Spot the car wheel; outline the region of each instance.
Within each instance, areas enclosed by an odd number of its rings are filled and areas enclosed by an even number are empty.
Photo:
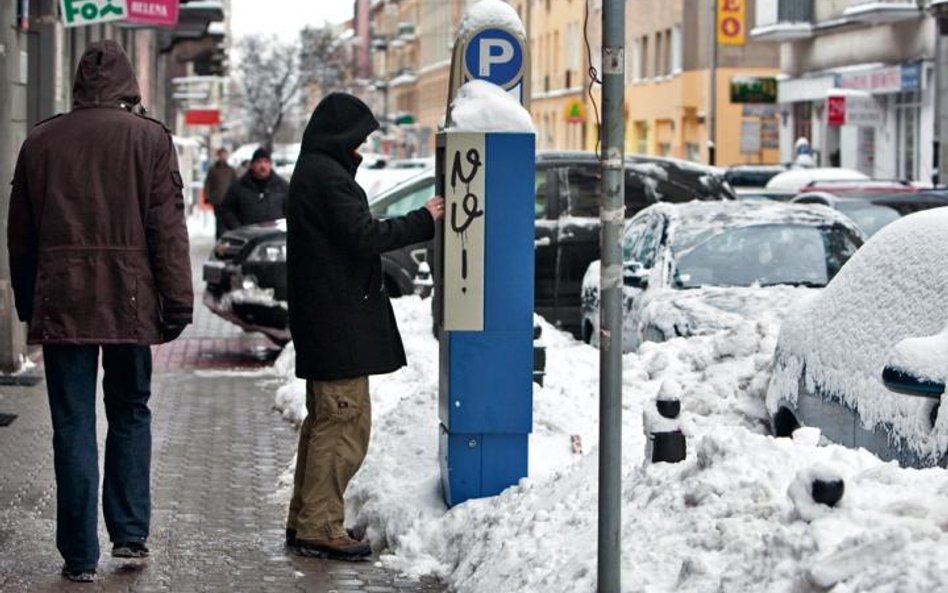
[[[781,408],[774,417],[772,423],[772,431],[775,436],[783,438],[792,436],[793,432],[801,426],[793,413],[786,408]]]

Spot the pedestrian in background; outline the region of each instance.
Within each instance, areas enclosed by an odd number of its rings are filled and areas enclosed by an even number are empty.
[[[210,167],[204,184],[204,193],[206,200],[214,207],[215,221],[215,238],[219,238],[223,231],[222,215],[220,209],[230,185],[236,180],[236,171],[227,163],[228,151],[224,148],[219,148],[216,153],[217,159]]]
[[[354,96],[334,92],[319,102],[303,135],[301,153],[291,180],[287,214],[288,238],[288,301],[291,333],[296,347],[296,376],[307,380],[307,416],[301,427],[293,492],[287,523],[287,543],[302,555],[351,560],[371,555],[370,544],[354,539],[345,529],[344,492],[366,455],[371,429],[371,410],[368,375],[393,372],[406,364],[405,354],[389,299],[384,287],[380,253],[432,239],[436,221],[443,217],[444,199],[435,196],[422,207],[403,216],[379,220],[372,217],[365,194],[353,178],[362,159],[357,150],[379,124],[367,106]]]
[[[61,574],[72,581],[94,581],[99,552],[97,513],[99,480],[95,398],[100,349],[102,354],[104,404],[108,421],[102,489],[103,514],[116,558],[142,558],[149,554],[151,429],[149,404],[152,364],[150,345],[175,339],[192,319],[193,299],[182,182],[169,130],[159,123],[134,112],[141,99],[138,84],[126,54],[118,44],[110,40],[93,43],[81,57],[73,86],[74,109],[37,125],[23,143],[15,169],[7,229],[11,274],[18,317],[29,324],[28,343],[41,344],[52,420],[57,504],[56,544],[65,561]]]
[[[253,153],[249,169],[244,175],[229,186],[220,209],[225,230],[230,230],[241,226],[275,220],[286,217],[286,200],[289,189],[287,181],[273,171],[269,151],[263,148],[258,148]]]

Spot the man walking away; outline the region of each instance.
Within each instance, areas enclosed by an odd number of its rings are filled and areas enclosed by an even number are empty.
[[[296,375],[307,380],[307,416],[301,428],[293,493],[287,521],[287,544],[303,555],[349,560],[360,559],[372,553],[369,544],[348,536],[344,523],[344,494],[348,483],[360,467],[368,447],[371,428],[371,410],[368,375],[393,372],[407,363],[392,308],[384,288],[380,253],[433,238],[436,221],[443,216],[444,199],[433,197],[424,207],[400,217],[378,220],[371,216],[365,193],[353,179],[362,158],[356,150],[379,125],[366,104],[349,94],[333,93],[324,98],[315,110],[303,136],[302,151],[291,180],[287,215],[288,237],[288,300],[291,332],[296,348]]]
[[[22,146],[15,171],[8,219],[8,243],[13,287],[19,319],[29,323],[28,342],[42,345],[52,423],[57,502],[56,544],[65,562],[61,575],[73,581],[93,582],[99,554],[97,507],[99,480],[95,398],[100,349],[102,353],[104,403],[108,422],[102,492],[103,514],[116,558],[141,558],[148,555],[151,438],[149,400],[152,368],[150,345],[172,340],[191,322],[193,301],[182,184],[169,131],[160,123],[132,112],[140,100],[139,88],[127,56],[115,41],[94,42],[81,57],[74,82],[72,111],[36,125]]]
[[[221,208],[224,230],[230,230],[241,226],[280,219],[286,217],[286,202],[289,186],[286,181],[272,170],[270,151],[260,147],[253,153],[249,170],[228,188]]]
[[[214,208],[215,220],[215,238],[219,238],[223,232],[221,206],[227,191],[236,178],[236,171],[227,163],[228,151],[224,148],[219,148],[216,153],[217,159],[210,167],[204,184],[204,194],[207,200]]]

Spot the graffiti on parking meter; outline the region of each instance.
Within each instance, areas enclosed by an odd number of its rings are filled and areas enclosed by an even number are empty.
[[[484,215],[484,210],[479,208],[480,199],[476,194],[471,192],[471,182],[476,176],[482,165],[480,154],[476,148],[472,148],[466,151],[465,159],[470,167],[469,171],[465,176],[461,150],[455,151],[451,173],[451,181],[452,193],[456,194],[459,180],[464,186],[464,195],[460,202],[461,210],[463,210],[463,222],[458,223],[458,201],[452,201],[451,205],[450,220],[451,229],[460,237],[462,249],[461,256],[461,264],[462,292],[467,293],[466,281],[468,276],[468,256],[466,236],[467,230],[476,219]]]
[[[95,24],[124,19],[127,15],[127,7],[126,0],[61,0],[62,13],[65,27],[70,27]]]
[[[444,227],[443,258],[444,328],[448,331],[483,331],[484,311],[485,244],[487,197],[485,192],[487,172],[484,133],[455,132],[446,135],[443,180],[447,214]]]

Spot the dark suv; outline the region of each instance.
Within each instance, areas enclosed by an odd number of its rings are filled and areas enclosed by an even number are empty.
[[[535,310],[552,323],[579,336],[581,316],[581,287],[584,273],[590,262],[599,258],[601,174],[600,163],[593,152],[540,152],[536,157],[535,237]],[[708,167],[673,159],[631,156],[626,158],[625,193],[626,217],[630,217],[647,206],[658,201],[685,202],[697,199],[702,200],[734,199],[734,192],[722,176]],[[370,204],[373,215],[383,218],[403,214],[422,206],[435,193],[435,171],[430,168],[376,196]],[[420,264],[427,259],[428,244],[418,244],[382,255],[386,288],[391,296],[398,296],[421,290],[416,282]],[[251,239],[229,263],[237,277],[246,278],[238,269],[243,258],[254,252],[252,244],[273,242],[273,235],[262,232],[259,239]],[[281,270],[266,278],[282,275],[282,289],[274,281],[274,299],[285,293],[285,261],[274,252],[273,266]],[[222,237],[215,252],[225,250],[220,246],[261,231],[238,229]],[[221,263],[213,263],[218,256],[213,256],[208,264],[220,268]],[[259,288],[271,287],[259,283],[261,276],[255,275]],[[233,321],[237,311],[233,311],[228,318]],[[206,297],[205,302],[220,313]],[[208,291],[213,292],[209,281]]]

